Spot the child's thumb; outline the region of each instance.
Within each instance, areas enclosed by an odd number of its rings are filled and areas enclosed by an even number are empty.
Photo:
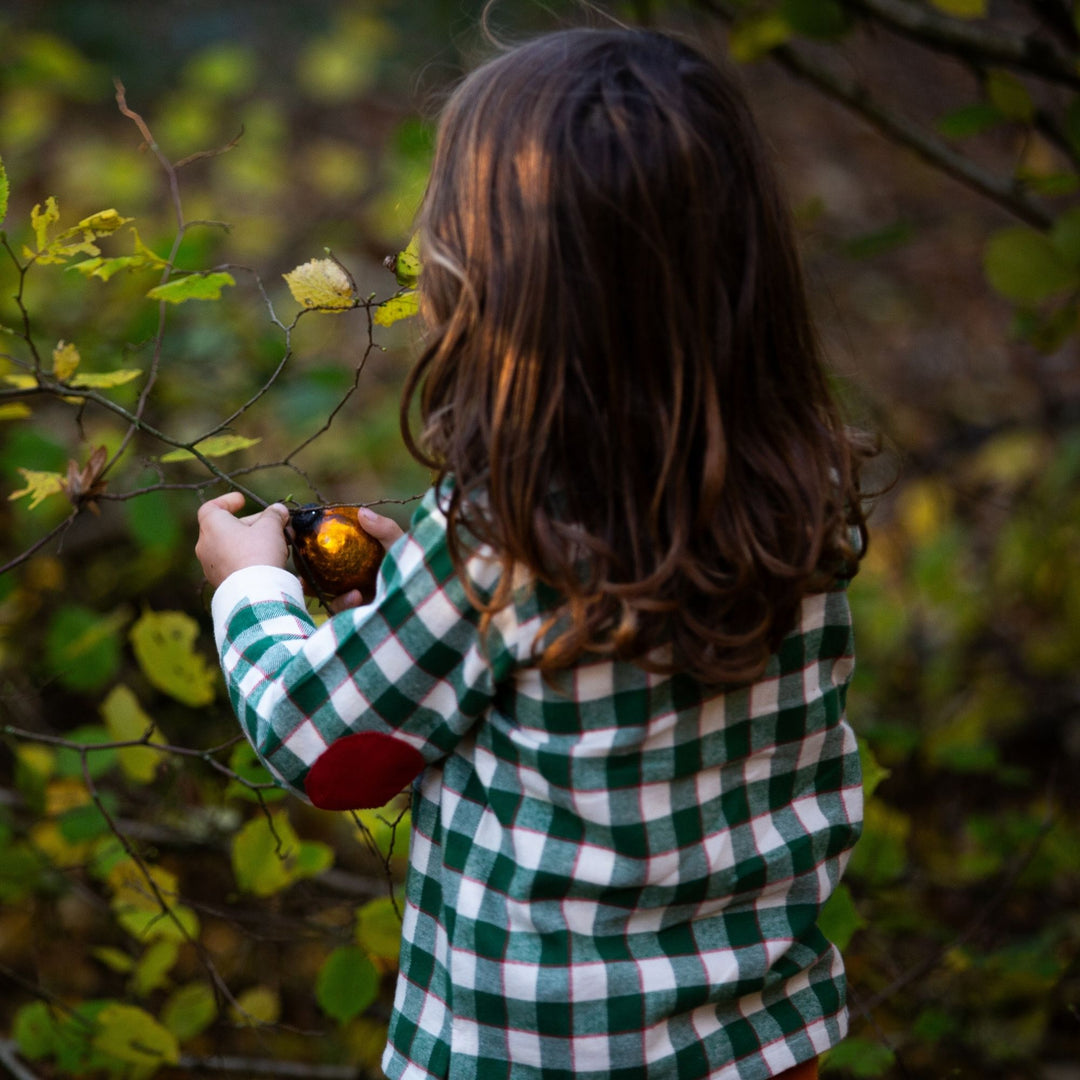
[[[358,512],[358,519],[364,531],[387,547],[402,535],[404,530],[392,519],[378,514],[366,507],[359,507]]]

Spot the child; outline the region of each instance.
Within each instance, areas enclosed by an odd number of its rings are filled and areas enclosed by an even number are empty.
[[[420,219],[422,312],[430,332],[401,411],[409,448],[438,475],[406,534],[370,512],[363,524],[389,546],[373,601],[341,610],[316,631],[286,560],[282,506],[239,521],[240,495],[225,495],[202,506],[198,555],[213,586],[216,633],[232,702],[258,753],[284,785],[326,809],[378,806],[415,779],[400,972],[383,1067],[389,1078],[739,1080],[816,1075],[816,1057],[846,1033],[842,960],[815,925],[860,829],[862,799],[856,742],[842,715],[853,661],[845,589],[865,537],[856,473],[863,454],[842,427],[823,376],[787,217],[756,128],[732,80],[688,47],[650,31],[578,30],[543,36],[487,63],[465,80],[446,106]],[[423,434],[408,434],[408,402],[418,393]]]

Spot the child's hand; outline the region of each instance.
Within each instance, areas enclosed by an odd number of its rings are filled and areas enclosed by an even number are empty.
[[[358,517],[364,531],[380,542],[385,550],[402,535],[404,530],[393,519],[377,514],[365,506],[358,509]],[[358,606],[363,603],[371,601],[372,597],[363,597],[358,589],[350,591],[329,601],[328,608],[335,613]]]
[[[234,571],[250,566],[267,565],[285,568],[289,556],[283,528],[289,518],[285,505],[276,503],[257,514],[241,518],[233,516],[244,506],[244,496],[238,492],[231,492],[203,503],[198,512],[200,532],[195,551],[208,582],[215,588]]]

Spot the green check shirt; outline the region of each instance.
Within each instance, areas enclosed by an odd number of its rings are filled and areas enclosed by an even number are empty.
[[[537,672],[530,649],[553,598],[524,582],[480,639],[477,614],[448,558],[445,518],[430,492],[407,533],[386,553],[375,600],[314,627],[295,577],[274,567],[249,568],[230,576],[213,597],[216,634],[231,701],[255,749],[280,781],[300,796],[327,807],[378,805],[415,776],[409,868],[398,981],[383,1067],[390,1080],[614,1080],[762,1080],[827,1050],[846,1033],[845,987],[841,957],[816,926],[821,907],[835,886],[860,829],[862,801],[856,740],[844,719],[844,698],[853,665],[848,605],[842,589],[806,598],[797,625],[754,685],[718,694],[688,678],[653,675],[628,662],[589,662],[547,684]],[[481,595],[494,588],[498,566],[480,550],[466,568]]]

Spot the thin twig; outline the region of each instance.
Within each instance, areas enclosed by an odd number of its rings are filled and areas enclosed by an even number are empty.
[[[1020,183],[1010,176],[1001,176],[983,168],[924,129],[903,118],[873,99],[863,85],[829,70],[789,45],[779,45],[769,52],[769,58],[798,78],[812,85],[825,95],[861,117],[891,141],[912,151],[935,168],[996,203],[1021,220],[1039,229],[1049,229],[1055,217],[1044,205],[1027,194]],[[696,0],[700,6],[730,24],[735,22],[739,9],[729,0]]]
[[[197,1057],[189,1055],[181,1055],[177,1064],[180,1069],[196,1072],[220,1072],[286,1078],[296,1078],[300,1080],[360,1080],[363,1074],[358,1068],[351,1066],[321,1065],[308,1062],[261,1059],[232,1056]]]
[[[1074,89],[1080,88],[1080,78],[1075,59],[1063,53],[1051,42],[1031,35],[1003,34],[987,26],[984,22],[951,18],[936,11],[929,5],[912,3],[908,0],[841,0],[842,5],[855,12],[861,13],[926,47],[981,64],[991,64],[1015,68],[1048,81],[1059,83]]]

